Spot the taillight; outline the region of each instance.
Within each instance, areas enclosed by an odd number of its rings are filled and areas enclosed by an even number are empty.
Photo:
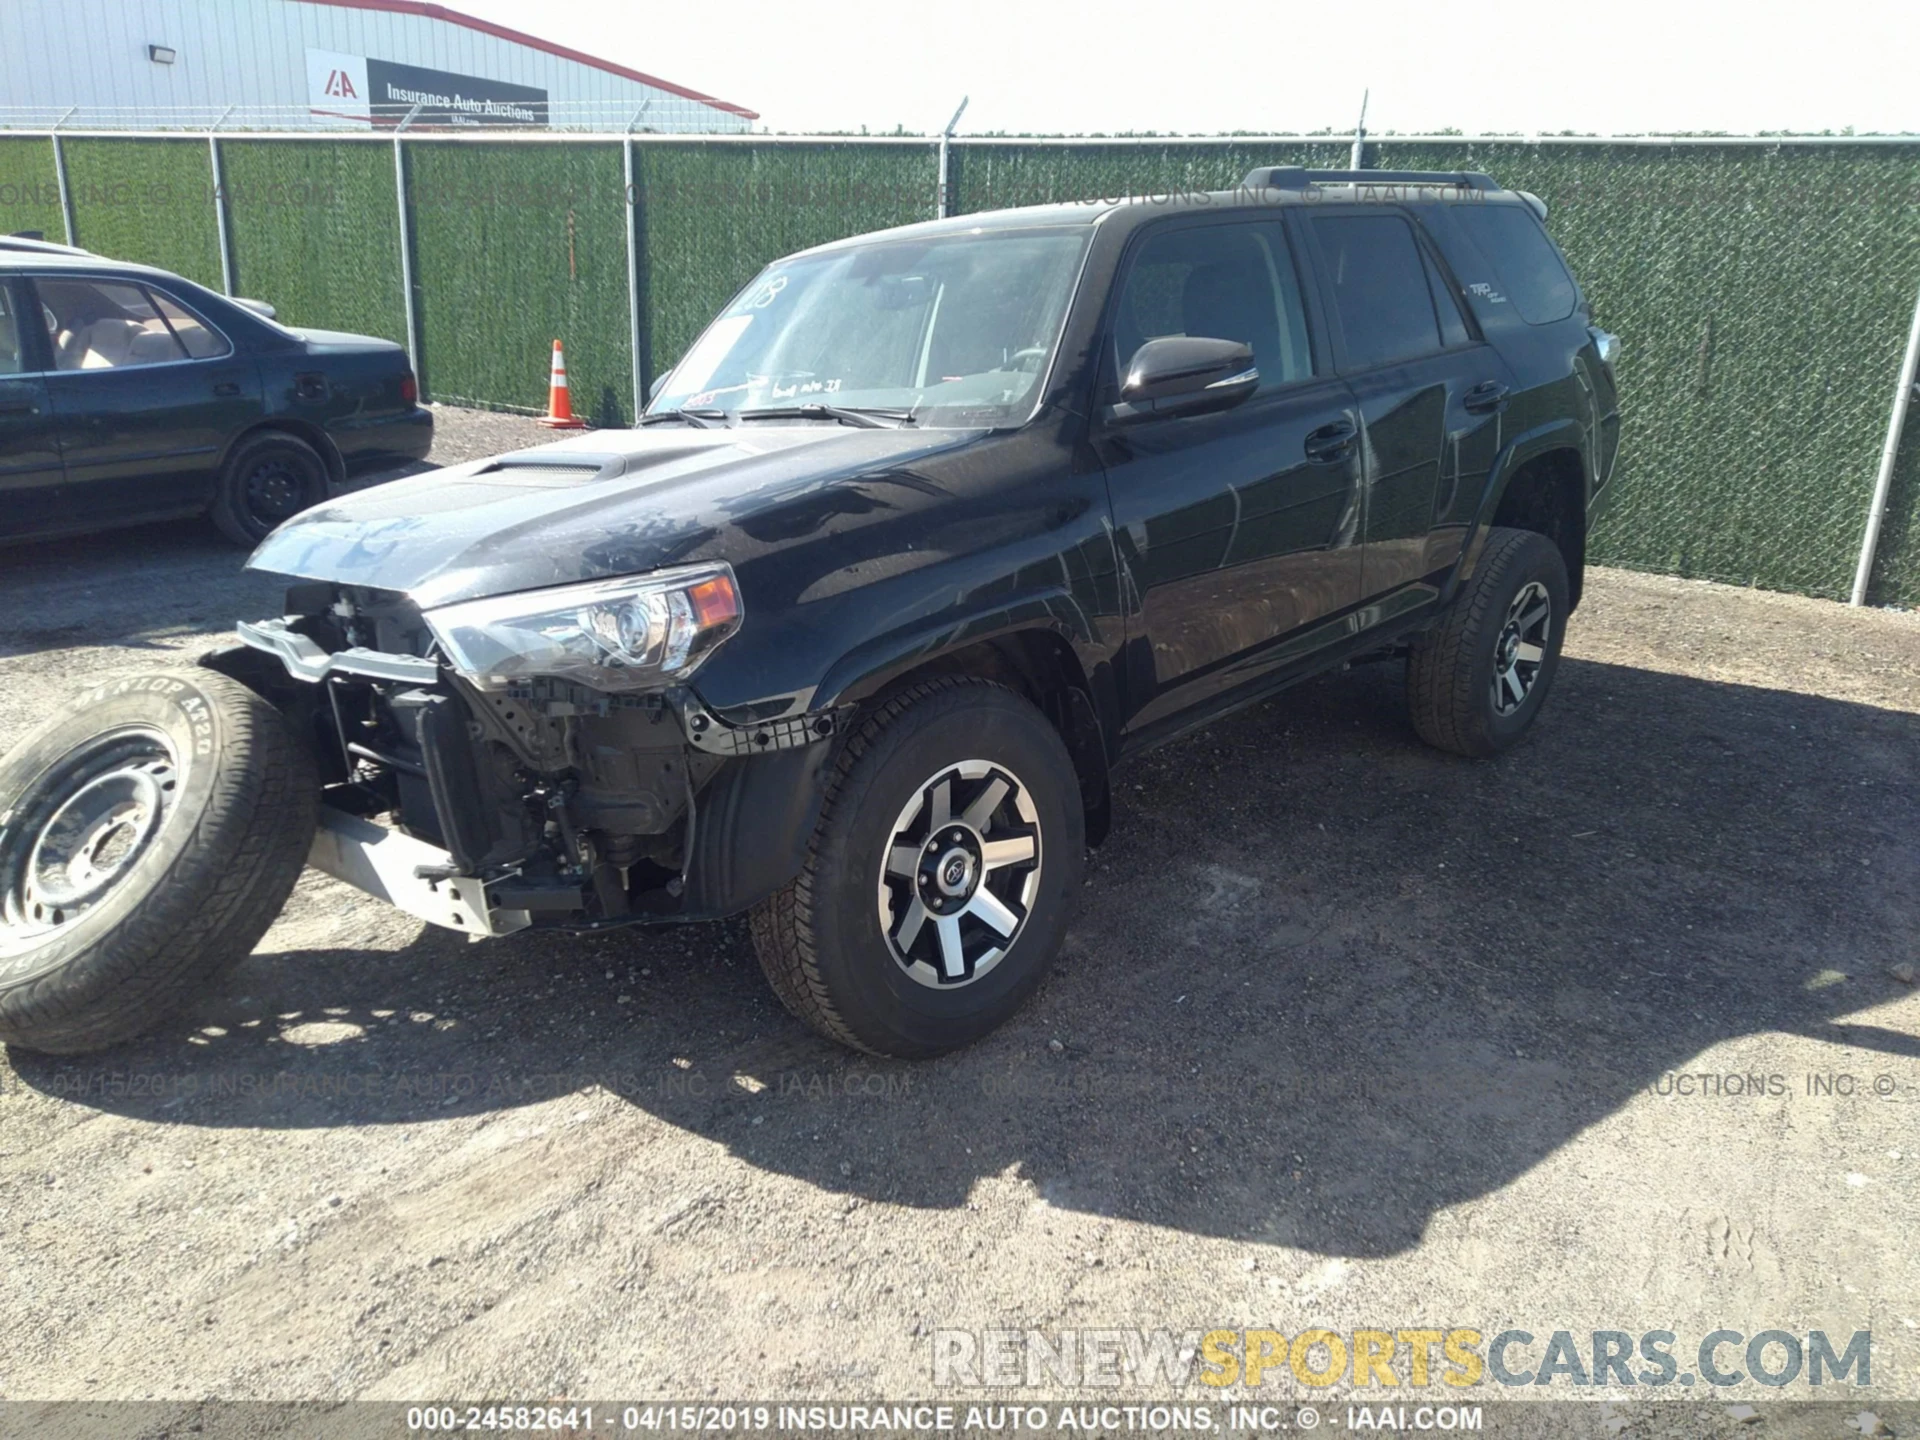
[[[417,380],[412,371],[408,370],[403,376],[400,383],[400,397],[403,402],[409,404],[416,403],[418,399],[418,387]]]

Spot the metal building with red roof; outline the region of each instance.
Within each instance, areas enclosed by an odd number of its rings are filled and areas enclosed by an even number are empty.
[[[758,115],[743,106],[620,63],[422,0],[37,0],[8,0],[0,9],[0,52],[32,61],[14,66],[0,104],[0,126],[45,127],[270,129],[362,127],[405,124],[412,127],[540,128],[720,133],[747,131]]]

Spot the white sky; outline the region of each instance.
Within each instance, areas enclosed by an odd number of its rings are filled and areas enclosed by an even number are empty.
[[[639,4],[624,0],[447,0],[451,7],[588,51],[754,109],[773,131],[940,129],[963,94],[971,96],[963,131],[1350,130],[1363,88],[1371,89],[1368,130],[1648,132],[1790,130],[1920,131],[1920,5],[1911,0],[1846,0],[1794,5],[1718,0],[1455,0],[1299,5],[1258,1],[1164,0],[1160,4],[1050,5],[1034,0],[892,0],[726,0]]]

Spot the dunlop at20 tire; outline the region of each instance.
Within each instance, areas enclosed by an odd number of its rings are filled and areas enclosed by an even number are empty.
[[[301,871],[315,829],[316,783],[311,760],[273,706],[238,683],[209,669],[142,674],[101,685],[30,734],[0,761],[0,1041],[45,1053],[77,1053],[107,1047],[150,1030],[192,998],[219,971],[246,956],[279,912]]]
[[[978,1040],[1012,1015],[1036,989],[1058,953],[1083,878],[1085,817],[1073,761],[1057,731],[1037,709],[1005,686],[966,677],[943,677],[910,685],[876,703],[847,737],[832,766],[821,814],[800,875],[750,913],[751,936],[770,985],[789,1010],[826,1037],[868,1053],[899,1058],[934,1056]],[[909,922],[912,897],[923,892],[935,910]],[[916,935],[905,957],[894,947],[910,925]],[[893,855],[916,857],[896,872]],[[952,952],[942,925],[952,926]]]
[[[1413,642],[1406,667],[1409,715],[1420,738],[1439,749],[1474,758],[1490,757],[1517,742],[1531,725],[1548,695],[1557,667],[1570,605],[1566,565],[1559,549],[1544,535],[1500,526],[1490,531],[1475,570],[1434,627]],[[1500,679],[1509,672],[1516,677],[1511,691],[1501,688]]]

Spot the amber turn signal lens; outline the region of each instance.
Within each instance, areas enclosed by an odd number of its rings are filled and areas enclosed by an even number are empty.
[[[690,587],[686,592],[696,621],[703,629],[738,619],[741,610],[731,575],[718,575]]]

